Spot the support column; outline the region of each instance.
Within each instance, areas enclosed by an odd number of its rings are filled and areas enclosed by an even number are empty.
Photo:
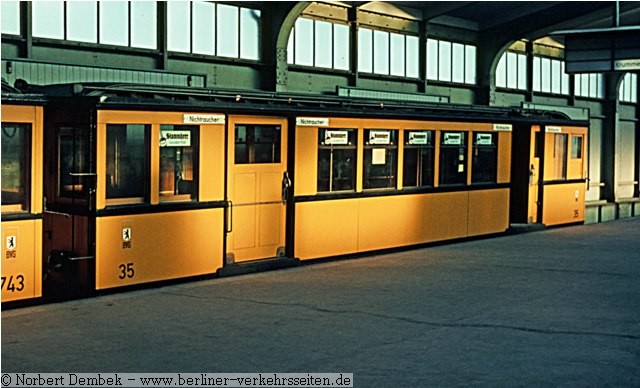
[[[600,199],[610,202],[615,202],[616,175],[616,136],[619,112],[618,89],[621,77],[619,73],[604,73],[605,88],[604,115],[602,130],[601,169],[601,182],[605,184],[601,188],[600,195]]]

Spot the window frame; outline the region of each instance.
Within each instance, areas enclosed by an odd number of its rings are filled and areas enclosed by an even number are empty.
[[[403,139],[403,180],[402,185],[403,189],[433,188],[435,185],[435,169],[436,147],[435,143],[436,139],[436,130],[415,130],[405,129]],[[408,162],[409,155],[408,150],[416,150],[415,173],[415,184],[409,184],[407,181],[409,174],[407,168],[410,164]],[[424,162],[421,163],[425,151],[430,151],[430,177],[427,177],[428,182],[425,183],[425,179]],[[411,133],[424,133],[428,134],[425,144],[415,143],[411,143]]]
[[[466,186],[468,181],[469,174],[468,161],[467,159],[468,155],[469,131],[457,130],[444,130],[440,132],[440,141],[438,145],[439,161],[439,173],[438,186]],[[456,182],[444,181],[444,177],[448,177],[452,174],[445,174],[445,169],[447,165],[444,159],[449,156],[449,153],[444,151],[456,149],[458,150],[457,163],[453,163],[452,165],[457,165],[458,170],[457,174],[464,174],[464,179],[461,179],[462,182]],[[445,144],[447,134],[461,134],[462,138],[462,144]],[[463,171],[458,171],[462,165]],[[459,159],[461,155],[463,158]]]
[[[158,161],[158,193],[159,203],[184,202],[195,202],[199,201],[200,172],[200,149],[201,145],[200,138],[201,127],[199,125],[183,124],[159,124],[160,136],[160,144],[157,145],[159,154]],[[162,153],[163,149],[170,149],[179,147],[182,153],[185,148],[191,148],[191,158],[192,168],[191,173],[192,177],[191,192],[183,194],[163,194],[163,184],[163,168]],[[189,146],[162,146],[162,133],[170,131],[187,131],[188,129],[191,133]],[[176,191],[176,187],[177,177],[174,164],[174,181],[173,190]],[[173,153],[174,163],[176,155]],[[172,130],[167,128],[172,126]],[[189,180],[182,179],[184,182]]]
[[[357,142],[358,132],[358,128],[319,128],[318,133],[318,150],[317,173],[317,178],[316,189],[319,194],[352,192],[356,191],[358,148]],[[334,161],[335,151],[348,151],[353,159],[351,163],[350,177],[351,179],[351,188],[339,190],[335,189]],[[321,190],[320,184],[321,180],[320,174],[322,161],[321,156],[321,151],[329,151],[328,177],[328,190]],[[347,144],[326,144],[327,135],[327,131],[333,131],[337,132],[342,131],[347,131]]]
[[[4,199],[1,202],[1,210],[4,214],[5,212],[16,213],[28,213],[31,209],[32,174],[31,169],[32,163],[31,156],[33,133],[33,124],[22,122],[2,122],[2,137],[9,136],[6,130],[7,127],[14,127],[15,130],[11,137],[15,136],[18,130],[22,131],[21,135],[20,153],[17,160],[20,171],[18,173],[18,185],[17,202],[6,203]],[[3,184],[8,180],[5,176],[2,179]],[[4,174],[6,165],[5,161],[2,170]],[[2,152],[3,159],[6,155],[6,152]],[[23,192],[19,192],[21,187],[24,188]]]
[[[362,184],[363,191],[376,190],[393,190],[397,189],[398,181],[398,172],[399,168],[398,163],[399,149],[397,140],[399,132],[397,129],[365,128],[364,132]],[[382,132],[389,132],[389,142],[385,144],[379,143],[370,143],[371,136]],[[389,171],[390,175],[380,177],[372,174],[371,171],[377,169],[371,166],[390,164]],[[388,179],[388,184],[384,186],[371,185],[371,179],[381,180]],[[379,163],[379,155],[376,156],[375,150],[384,150],[384,163]]]
[[[150,154],[152,125],[150,124],[124,124],[108,123],[105,128],[106,132],[106,148],[105,181],[105,204],[108,206],[114,206],[128,204],[137,204],[148,203],[150,199],[150,175],[151,152]],[[142,148],[144,153],[142,167],[142,179],[138,178],[137,180],[142,180],[142,195],[136,196],[109,196],[109,149],[110,145],[109,138],[109,127],[124,126],[126,130],[130,126],[143,126],[143,143]]]
[[[497,183],[498,170],[499,136],[498,132],[475,131],[470,134],[473,138],[472,145],[471,170],[471,184],[493,184]],[[490,174],[491,180],[480,180],[478,164],[480,163],[480,158],[479,151],[482,150],[491,150],[493,154],[491,162],[493,163]],[[479,144],[480,135],[489,135],[491,138],[491,144]]]

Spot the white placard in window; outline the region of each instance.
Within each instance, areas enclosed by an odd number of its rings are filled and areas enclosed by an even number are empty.
[[[183,114],[183,123],[188,124],[225,124],[225,116],[221,114]]]
[[[389,145],[390,143],[390,131],[386,130],[371,130],[369,133],[369,144],[384,145]]]
[[[160,143],[160,147],[187,147],[191,146],[191,131],[161,131]]]
[[[425,145],[429,144],[429,133],[427,132],[409,132],[409,137],[408,144],[413,145]]]
[[[372,151],[372,165],[382,165],[386,164],[386,149],[382,148],[374,148]]]
[[[444,137],[443,142],[444,145],[462,145],[462,134],[460,133],[443,133]]]
[[[545,129],[546,132],[555,133],[561,133],[562,131],[562,127],[554,126],[546,126]]]
[[[329,118],[321,118],[301,117],[297,117],[296,120],[296,125],[299,126],[310,126],[325,127],[329,125]]]
[[[325,133],[324,145],[347,145],[349,137],[348,135],[348,131],[340,130],[326,130]]]
[[[488,133],[477,133],[476,136],[476,145],[492,145],[493,143],[492,134]]]

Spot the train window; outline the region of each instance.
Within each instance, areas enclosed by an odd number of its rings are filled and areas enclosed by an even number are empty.
[[[495,183],[497,179],[497,142],[498,134],[494,133],[474,133],[472,156],[472,170],[471,183]]]
[[[582,157],[582,136],[572,136],[571,139],[571,158],[574,159],[581,159]]]
[[[318,163],[318,179],[317,186],[318,192],[349,191],[353,191],[355,187],[356,155],[356,141],[355,137],[356,131],[353,129],[319,129],[319,136]]]
[[[29,161],[30,153],[31,124],[2,123],[1,150],[1,193],[2,211],[24,211],[28,210],[29,201],[30,165]]]
[[[190,200],[196,200],[198,191],[198,154],[199,150],[198,135],[198,126],[176,125],[161,125],[160,130],[161,134],[160,139],[160,168],[159,191],[161,201]]]
[[[434,131],[404,131],[404,138],[403,178],[403,187],[425,187],[433,186],[434,182]]]
[[[280,163],[281,157],[281,127],[278,125],[236,125],[235,130],[235,164],[259,164]]]
[[[58,150],[58,161],[59,165],[58,188],[59,197],[74,198],[86,198],[88,193],[89,185],[88,179],[91,179],[91,174],[89,170],[89,146],[87,132],[79,128],[69,127],[59,127]]]
[[[397,136],[396,131],[392,130],[365,130],[364,165],[363,189],[395,188],[397,179]]]
[[[562,180],[566,179],[567,175],[567,134],[555,134],[554,137],[553,164],[553,175],[551,179]]]
[[[106,174],[106,199],[119,198],[137,198],[144,199],[147,193],[148,173],[148,142],[150,129],[150,125],[119,124],[115,125],[109,124],[107,128],[107,151]]]
[[[440,170],[439,181],[440,185],[462,185],[466,184],[467,178],[466,159],[467,141],[465,132],[442,132],[440,146]]]

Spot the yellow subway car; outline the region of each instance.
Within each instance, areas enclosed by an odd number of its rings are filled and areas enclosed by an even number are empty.
[[[27,185],[13,182],[5,188],[5,157],[3,152],[3,236],[7,256],[9,240],[21,242],[17,257],[24,257],[30,268],[4,265],[13,258],[3,258],[3,300],[39,298],[54,299],[91,295],[107,290],[178,279],[224,275],[295,265],[303,261],[503,233],[515,223],[554,225],[583,222],[587,126],[558,114],[527,112],[504,108],[416,104],[293,95],[247,94],[191,88],[179,89],[124,85],[78,85],[46,94],[46,103],[27,111],[3,105],[3,151],[6,133],[13,134],[16,122],[30,123],[29,151],[26,155],[29,172]],[[25,187],[30,202],[4,203],[15,194],[10,186]],[[29,291],[17,294],[19,286]]]
[[[1,108],[2,117],[1,154],[1,171],[2,187],[1,204],[2,220],[1,224],[2,234],[2,302],[8,302],[38,298],[42,295],[42,213],[43,209],[42,186],[43,150],[42,146],[44,97],[39,96],[4,93]]]

